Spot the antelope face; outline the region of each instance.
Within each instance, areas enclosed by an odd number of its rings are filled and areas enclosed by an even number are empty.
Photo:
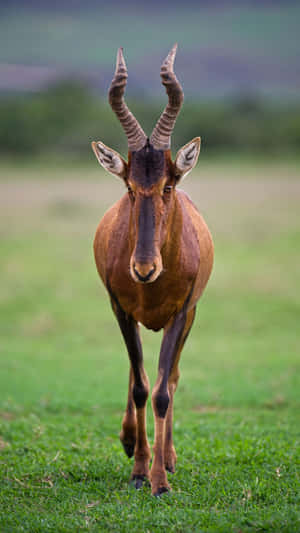
[[[123,99],[127,78],[127,71],[121,47],[118,52],[116,71],[109,92],[109,100],[112,108],[118,117],[124,129],[128,139],[129,154],[128,163],[116,152],[106,146],[101,142],[93,142],[92,147],[100,164],[111,173],[123,179],[128,190],[131,209],[129,222],[130,226],[129,233],[133,250],[130,261],[130,273],[135,282],[146,283],[154,282],[163,270],[161,251],[171,227],[172,215],[176,199],[175,187],[178,181],[194,167],[197,161],[200,149],[200,137],[196,138],[179,150],[174,163],[171,159],[170,150],[171,134],[178,114],[183,101],[183,91],[174,73],[173,68],[177,45],[175,45],[170,52],[161,67],[161,77],[169,98],[169,102],[156,125],[149,140],[135,118],[129,110]]]
[[[129,152],[129,159],[128,163],[116,152],[100,142],[91,143],[99,163],[109,172],[122,178],[127,188],[130,201],[130,215],[129,220],[130,234],[133,250],[130,261],[130,273],[135,282],[148,283],[155,281],[163,270],[161,251],[169,232],[172,231],[172,215],[174,211],[176,192],[175,188],[178,181],[194,167],[197,161],[200,149],[200,137],[194,139],[178,151],[175,162],[172,162],[169,150],[157,150],[147,141],[145,146],[141,150]]]
[[[127,182],[128,191],[131,203],[131,234],[134,246],[130,262],[130,272],[132,277],[136,282],[147,283],[155,281],[163,269],[161,249],[166,239],[167,229],[174,200],[174,178],[171,166],[165,153],[161,150],[155,150],[148,142],[142,150],[131,154],[130,167]]]

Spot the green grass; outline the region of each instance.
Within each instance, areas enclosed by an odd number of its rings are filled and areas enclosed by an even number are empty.
[[[300,234],[299,207],[300,185],[295,165],[240,166],[241,180],[235,165],[208,164],[185,180],[184,187],[199,206],[213,232],[216,248],[216,261],[213,276],[198,307],[197,318],[182,357],[180,382],[175,401],[175,441],[178,457],[177,473],[170,477],[173,492],[158,499],[151,497],[149,487],[137,492],[128,485],[132,464],[123,453],[118,437],[126,396],[128,373],[127,356],[105,292],[98,279],[92,256],[93,234],[103,211],[123,191],[118,180],[91,169],[58,168],[55,177],[41,163],[18,177],[21,168],[5,167],[0,185],[1,235],[0,277],[1,348],[0,371],[0,531],[54,532],[67,531],[169,531],[296,532],[300,531],[299,492],[300,389],[299,366],[300,344],[299,338]],[[143,331],[146,367],[152,384],[155,378],[161,334]],[[153,443],[153,419],[149,408],[149,439]]]

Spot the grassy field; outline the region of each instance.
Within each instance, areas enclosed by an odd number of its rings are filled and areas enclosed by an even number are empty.
[[[299,169],[295,163],[225,164],[202,164],[183,184],[204,215],[214,235],[216,254],[213,276],[199,306],[196,321],[182,357],[181,379],[175,400],[175,443],[178,455],[177,473],[169,478],[173,491],[159,499],[151,497],[149,487],[137,491],[128,485],[132,464],[123,453],[118,437],[126,396],[128,373],[127,356],[104,290],[97,276],[92,254],[92,239],[98,221],[104,211],[122,192],[122,185],[112,177],[103,175],[96,165],[84,167],[5,166],[0,169],[1,254],[0,329],[0,532],[147,531],[298,532],[300,528],[299,497],[300,384],[299,363],[300,267]],[[152,384],[155,378],[161,335],[143,330],[146,367]],[[149,408],[149,438],[153,443],[153,419]]]

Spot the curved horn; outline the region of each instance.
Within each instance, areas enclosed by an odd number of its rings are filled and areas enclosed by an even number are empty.
[[[119,48],[117,55],[116,69],[109,91],[109,102],[113,110],[117,116],[127,136],[129,150],[133,151],[140,150],[146,144],[147,138],[144,132],[138,122],[128,108],[123,97],[124,94],[128,76],[127,69],[123,54],[123,49]]]
[[[169,101],[157,123],[154,129],[150,139],[151,144],[157,149],[164,150],[170,149],[171,141],[171,135],[178,115],[183,102],[184,96],[182,88],[174,73],[173,67],[177,49],[177,44],[175,44],[162,64],[160,73],[163,85],[165,86]]]

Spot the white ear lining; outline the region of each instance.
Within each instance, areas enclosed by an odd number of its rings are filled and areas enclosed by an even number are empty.
[[[199,136],[188,143],[179,150],[175,162],[175,166],[178,177],[182,177],[185,176],[193,169],[197,162],[200,150],[201,140]]]
[[[121,158],[116,155],[113,151],[109,149],[104,145],[100,143],[97,143],[97,147],[99,151],[99,160],[100,162],[104,167],[105,168],[118,174],[122,173],[123,167],[124,166],[122,161]]]
[[[112,149],[108,147],[103,143],[99,141],[100,142],[92,142],[92,147],[95,154],[99,162],[104,169],[111,173],[120,177],[125,177],[126,173],[126,164],[122,157],[118,153]]]

